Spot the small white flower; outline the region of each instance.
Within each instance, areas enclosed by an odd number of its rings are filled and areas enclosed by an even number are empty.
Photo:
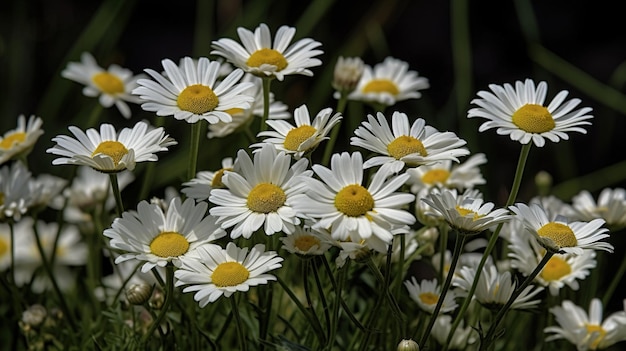
[[[423,280],[419,283],[416,278],[412,276],[411,280],[404,281],[404,284],[408,291],[409,297],[417,303],[420,309],[432,315],[441,295],[441,288],[437,283],[437,279],[429,280]],[[451,312],[455,310],[457,306],[455,299],[456,296],[454,290],[449,290],[446,295],[442,304],[440,312],[445,313]]]
[[[198,201],[204,201],[209,199],[210,194],[213,189],[219,189],[227,187],[226,186],[221,179],[227,171],[233,171],[234,164],[233,162],[233,158],[227,157],[222,160],[222,168],[216,171],[202,171],[197,173],[196,177],[187,182],[183,183],[183,189],[181,190],[185,195]]]
[[[333,88],[337,90],[340,94],[352,92],[356,87],[363,73],[365,67],[362,59],[358,57],[345,57],[340,56],[337,61],[334,70],[333,80],[331,84]]]
[[[574,212],[574,216],[581,220],[590,221],[596,218],[600,218],[604,219],[609,227],[617,229],[622,228],[626,225],[626,190],[623,188],[609,189],[611,188],[604,188],[599,195],[596,202],[590,192],[584,190],[572,198],[572,208]]]
[[[21,162],[15,162],[10,165],[3,166],[0,170],[0,220],[5,220],[11,218],[19,222],[22,215],[26,213],[33,204],[34,200],[39,195],[36,191],[40,192],[42,189],[31,189],[32,179],[31,174]]]
[[[439,344],[448,346],[448,349],[453,350],[467,350],[469,345],[475,344],[479,339],[478,332],[471,326],[464,326],[464,321],[463,319],[457,327],[449,344],[447,344],[448,335],[450,334],[452,323],[453,325],[452,316],[448,315],[439,315],[436,320],[432,330],[432,335]]]
[[[411,186],[411,192],[417,193],[424,188],[441,187],[453,189],[460,191],[473,188],[478,185],[485,184],[486,180],[484,179],[478,166],[486,163],[487,161],[485,154],[479,153],[471,156],[461,164],[453,165],[451,160],[442,161],[434,164],[424,165],[413,168],[407,169],[406,173],[410,175],[408,182]]]
[[[337,245],[336,241],[332,239],[329,233],[320,229],[303,228],[298,226],[292,234],[279,238],[283,244],[282,248],[291,253],[305,256],[318,255],[322,255],[329,250],[330,247]]]
[[[41,118],[31,115],[27,122],[24,115],[19,115],[17,128],[6,132],[0,138],[0,165],[19,156],[26,155],[31,151],[39,137],[45,133],[41,128],[43,122]]]

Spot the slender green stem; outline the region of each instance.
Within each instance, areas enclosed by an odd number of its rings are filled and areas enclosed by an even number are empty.
[[[439,282],[443,281],[444,274],[445,258],[446,249],[448,244],[448,240],[449,226],[445,223],[439,226],[439,233],[440,231],[439,240],[439,252],[440,254],[438,267],[439,265],[438,280]]]
[[[339,311],[342,299],[341,295],[344,283],[346,276],[347,267],[345,266],[338,270],[338,278],[336,284],[331,270],[327,260],[325,256],[322,256],[322,260],[332,284],[335,292],[335,301],[333,302],[333,306],[330,325],[331,327],[331,332],[329,336],[327,345],[326,346],[328,350],[332,349],[334,345],[334,340],[335,340],[338,327]],[[346,261],[346,265],[348,265],[350,261]]]
[[[613,278],[609,286],[605,292],[602,299],[603,306],[607,306],[615,291],[618,285],[622,282],[622,278],[626,270],[626,257],[623,257],[621,264]]]
[[[339,133],[341,129],[341,121],[339,121],[333,128],[329,139],[326,144],[321,164],[326,166],[330,160],[334,147],[336,141],[338,137]],[[343,116],[343,113],[347,104],[347,100],[348,92],[341,92],[341,94],[337,104],[337,113],[341,113]]]
[[[190,145],[189,162],[187,176],[187,180],[194,178],[196,174],[197,162],[202,125],[203,120],[200,120],[195,123],[191,124],[191,134]]]
[[[11,262],[9,276],[10,274],[11,284],[17,285],[15,278],[15,237],[14,224],[12,220],[11,220],[9,221],[8,221],[10,232],[10,260]]]
[[[239,340],[240,350],[247,351],[247,344],[244,331],[244,326],[242,321],[238,310],[238,306],[236,301],[234,295],[233,295],[228,298],[231,304],[233,314],[236,324],[238,335]]]
[[[172,301],[174,289],[174,267],[171,263],[166,266],[165,296],[165,300],[161,310],[156,320],[154,320],[150,327],[150,328],[143,338],[141,344],[145,346],[148,341],[152,336],[156,328],[160,328],[160,326],[168,311]]]
[[[480,346],[480,350],[487,350],[490,345],[494,342],[493,338],[498,326],[512,305],[519,296],[541,271],[555,253],[548,250],[542,259],[530,275],[526,277],[522,284],[518,287],[515,290],[503,307],[499,310],[484,339]]]
[[[87,128],[91,128],[96,126],[100,118],[100,115],[103,110],[103,106],[98,102],[96,102],[94,107],[88,118]]]
[[[280,277],[276,276],[277,281],[302,313],[306,316],[317,335],[319,340],[321,344],[325,344],[324,336],[324,332],[320,324],[318,319],[314,316],[310,310],[305,307],[287,285]]]
[[[271,82],[273,78],[269,77],[262,78],[263,86],[263,114],[259,130],[264,132],[267,128],[266,122],[269,116],[270,98],[270,90]]]
[[[327,330],[325,331],[328,338],[330,335],[330,317],[328,304],[325,295],[323,287],[320,279],[317,265],[314,260],[311,264],[313,271],[316,284],[323,309],[325,318],[326,326]]]
[[[462,235],[457,232],[455,243],[455,247],[451,261],[450,268],[445,281],[442,287],[440,295],[434,310],[432,314],[428,324],[418,344],[425,348],[425,346],[430,334],[442,306],[451,284],[452,278],[454,275],[455,269],[466,240],[468,235]]]
[[[402,282],[404,278],[405,274],[404,265],[405,261],[406,241],[406,234],[399,234],[400,240],[400,247],[398,267],[398,271],[397,275],[398,283],[395,285],[394,296],[399,296],[401,290]]]
[[[496,228],[491,237],[480,261],[476,271],[476,276],[460,309],[451,327],[446,343],[444,344],[443,351],[447,351],[452,339],[458,326],[463,319],[465,312],[468,308],[478,284],[479,278],[483,268],[491,252],[495,246],[499,234],[503,227],[503,223],[500,223]],[[528,143],[523,145],[520,154],[511,190],[505,207],[511,206],[515,202],[521,183],[525,166],[532,144]]]
[[[118,173],[109,173],[111,186],[116,203],[116,207],[118,216],[121,217],[123,212],[124,212],[124,208],[118,181],[117,174]]]

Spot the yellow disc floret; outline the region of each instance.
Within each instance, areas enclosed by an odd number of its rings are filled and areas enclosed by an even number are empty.
[[[481,215],[472,210],[461,207],[457,205],[455,208],[460,215],[464,217],[468,215],[472,215],[472,218],[474,221],[480,218],[484,217],[484,215]]]
[[[399,90],[396,84],[390,80],[384,79],[375,79],[367,83],[362,89],[362,93],[388,93],[392,95],[399,95]]]
[[[549,281],[556,281],[571,273],[571,267],[569,263],[564,259],[558,256],[552,256],[544,267],[540,275],[544,280]]]
[[[284,56],[279,52],[273,49],[266,48],[262,48],[262,49],[255,51],[247,60],[246,64],[251,67],[259,67],[263,65],[263,64],[272,65],[277,67],[276,71],[280,71],[286,68],[288,64]]]
[[[93,152],[91,156],[93,157],[98,154],[104,154],[112,158],[115,166],[117,166],[121,160],[128,152],[127,148],[121,143],[117,141],[102,141],[98,146]]]
[[[405,156],[412,154],[418,153],[422,156],[428,156],[427,152],[423,144],[419,139],[409,136],[405,135],[398,137],[388,144],[387,148],[388,154],[398,160]]]
[[[540,228],[537,232],[541,237],[551,239],[559,248],[568,247],[575,247],[577,244],[577,240],[575,235],[569,226],[561,223],[555,222],[550,222]]]
[[[285,149],[292,151],[298,151],[298,147],[305,141],[314,134],[317,130],[313,127],[309,125],[303,125],[296,128],[291,129],[287,134],[284,141],[284,145]]]
[[[224,174],[225,171],[232,171],[232,168],[225,168],[218,170],[214,175],[211,184],[211,188],[224,188],[226,187],[224,183],[222,182],[222,178]]]
[[[195,84],[187,87],[180,93],[177,99],[177,104],[180,109],[186,111],[196,114],[202,114],[213,110],[219,105],[219,99],[210,87],[200,84]]]
[[[125,89],[123,81],[117,76],[107,72],[101,72],[92,76],[92,80],[95,85],[104,93],[112,95],[124,93]]]
[[[419,294],[419,298],[424,304],[429,305],[435,305],[439,301],[439,297],[438,295],[431,292],[426,292]]]
[[[427,171],[421,178],[421,179],[423,183],[432,185],[435,184],[444,184],[450,176],[450,172],[444,169],[434,169]]]
[[[320,244],[320,240],[317,238],[313,236],[309,235],[302,235],[297,237],[294,241],[294,246],[299,250],[303,252],[308,252],[312,247]]]
[[[149,246],[152,254],[161,257],[165,258],[170,257],[176,257],[180,256],[184,254],[188,251],[189,247],[189,243],[184,236],[177,232],[162,232],[153,239]]]
[[[362,186],[357,184],[351,184],[340,190],[335,197],[334,203],[336,208],[345,215],[352,217],[356,217],[365,215],[374,208],[374,200],[368,190]]]
[[[534,104],[526,104],[517,110],[512,117],[512,122],[519,128],[529,133],[543,133],[554,129],[555,123],[552,115],[545,106]]]
[[[11,243],[6,241],[2,238],[0,238],[0,257],[2,257],[9,252],[10,244]]]
[[[236,286],[246,281],[249,277],[250,273],[247,268],[238,262],[223,262],[218,265],[213,272],[211,276],[212,283],[219,287],[227,287]]]
[[[6,150],[10,149],[15,145],[19,144],[25,141],[26,137],[26,133],[22,132],[14,132],[4,137],[0,142],[0,149]]]
[[[258,183],[250,192],[247,199],[247,207],[254,212],[265,213],[275,212],[281,207],[283,206],[286,200],[286,196],[283,190],[279,186],[269,183]]]
[[[592,339],[590,346],[591,351],[592,350],[596,350],[603,339],[606,336],[607,332],[602,326],[595,324],[586,324],[585,326],[588,334],[590,338],[592,333],[596,333],[596,337]]]

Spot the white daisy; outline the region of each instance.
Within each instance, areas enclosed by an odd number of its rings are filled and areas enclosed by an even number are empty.
[[[413,194],[394,192],[406,182],[408,175],[392,176],[392,172],[389,167],[382,167],[376,172],[367,188],[363,186],[363,163],[361,154],[356,152],[351,155],[346,152],[332,155],[330,169],[320,165],[313,165],[313,169],[322,181],[310,177],[306,195],[298,198],[297,207],[304,214],[317,220],[312,228],[322,228],[330,231],[333,238],[337,240],[359,243],[363,240],[372,248],[378,251],[385,251],[387,245],[391,244],[395,229],[401,228],[414,223],[416,219],[413,215],[402,208],[415,199]]]
[[[278,120],[267,120],[266,122],[274,131],[262,131],[258,133],[258,137],[266,137],[262,143],[250,145],[253,147],[261,147],[265,143],[271,143],[275,145],[277,149],[292,155],[295,159],[299,159],[305,155],[310,153],[324,140],[328,139],[327,135],[332,129],[342,118],[340,113],[333,114],[331,108],[327,108],[323,109],[319,112],[311,123],[309,112],[306,105],[302,105],[294,110],[294,115],[295,127],[286,121]]]
[[[183,289],[184,293],[195,292],[194,299],[199,302],[200,307],[205,307],[209,302],[214,302],[221,296],[229,297],[238,290],[244,292],[249,290],[251,286],[266,284],[270,281],[276,280],[275,276],[267,273],[282,266],[283,258],[279,257],[275,251],[265,251],[264,244],[257,244],[248,252],[248,248],[238,248],[234,243],[229,242],[225,249],[213,244],[202,245],[196,249],[194,255],[181,260],[182,265],[175,273],[176,281],[175,286],[188,285]]]
[[[612,188],[604,188],[600,193],[596,201],[589,191],[584,190],[572,198],[572,208],[576,217],[581,220],[590,221],[596,218],[600,218],[604,219],[609,227],[617,229],[622,228],[626,225],[626,190],[622,188],[610,189]]]
[[[569,139],[568,132],[579,132],[585,134],[586,130],[582,126],[592,124],[587,120],[594,117],[589,114],[593,109],[586,107],[574,110],[580,103],[581,99],[572,99],[564,102],[569,92],[565,90],[558,93],[548,105],[544,107],[547,91],[547,83],[542,81],[536,86],[532,79],[527,79],[523,82],[517,80],[514,87],[510,84],[499,85],[493,84],[489,85],[491,92],[485,91],[478,91],[479,99],[473,99],[471,103],[479,106],[468,111],[468,118],[477,117],[489,119],[478,128],[480,132],[496,127],[499,135],[509,135],[511,139],[527,145],[531,140],[538,147],[544,146],[546,138],[554,142]]]
[[[213,189],[219,189],[227,187],[222,180],[224,173],[228,171],[233,171],[234,164],[233,162],[233,158],[228,157],[223,159],[221,163],[222,167],[216,171],[202,171],[197,173],[195,178],[193,178],[189,181],[182,184],[183,186],[182,193],[189,197],[197,200],[198,201],[204,201],[208,199]]]
[[[217,81],[220,63],[203,57],[195,61],[189,57],[184,57],[180,66],[168,59],[161,60],[165,71],[164,75],[150,69],[145,70],[155,81],[147,79],[138,80],[139,87],[133,90],[133,94],[138,94],[145,102],[141,106],[144,110],[154,112],[159,116],[173,116],[178,120],[185,120],[189,123],[195,123],[202,119],[206,120],[210,123],[216,123],[220,121],[229,122],[233,119],[227,110],[236,108],[247,109],[254,98],[244,93],[253,83],[238,83],[244,73],[238,68],[221,81]]]
[[[52,161],[53,165],[69,164],[74,165],[85,165],[104,173],[116,173],[127,169],[133,171],[137,162],[152,161],[157,161],[156,152],[167,151],[169,146],[176,145],[176,141],[168,136],[161,127],[148,131],[149,125],[144,122],[139,122],[132,128],[124,128],[118,134],[113,126],[109,124],[102,124],[99,132],[92,127],[85,132],[74,126],[68,128],[76,138],[60,135],[52,139],[58,144],[47,150],[48,153],[63,156]]]
[[[419,118],[410,125],[407,114],[396,111],[392,116],[392,122],[391,129],[384,114],[378,111],[377,118],[368,114],[368,121],[363,123],[353,132],[356,136],[351,138],[351,145],[362,147],[381,155],[373,157],[366,161],[364,165],[365,168],[391,163],[394,167],[394,172],[398,172],[406,165],[413,166],[430,164],[446,160],[451,160],[459,162],[457,157],[469,155],[469,150],[462,148],[467,142],[459,138],[452,132],[439,132],[435,128],[426,125],[424,120]]]
[[[286,75],[297,74],[312,76],[313,74],[308,68],[321,65],[321,61],[313,57],[324,53],[320,50],[315,50],[322,44],[310,38],[301,39],[290,45],[296,31],[294,27],[281,26],[276,33],[273,42],[269,28],[266,24],[262,23],[253,32],[240,26],[237,31],[243,46],[232,39],[223,38],[213,42],[211,54],[222,56],[230,62],[245,71],[261,77],[274,77],[282,81]]]
[[[452,316],[448,315],[439,315],[436,320],[432,330],[432,335],[439,344],[447,346],[451,350],[466,350],[470,349],[469,346],[475,344],[479,339],[478,332],[471,326],[464,327],[464,320],[461,321],[456,329],[449,345],[447,340],[450,333],[453,322],[452,320]]]
[[[411,184],[411,192],[418,193],[421,189],[434,187],[455,188],[460,191],[463,191],[486,183],[478,166],[486,163],[487,160],[484,153],[479,153],[471,156],[461,164],[453,165],[452,161],[448,160],[428,165],[424,165],[413,168],[407,169],[406,172],[410,177],[407,183]]]
[[[429,83],[428,79],[424,77],[420,77],[416,71],[410,71],[408,63],[388,56],[383,62],[378,64],[373,67],[365,65],[363,72],[355,90],[348,95],[348,99],[368,102],[379,103],[388,106],[394,105],[396,102],[409,99],[416,99],[421,97],[421,90],[429,88]]]
[[[0,222],[10,218],[19,221],[22,215],[26,213],[32,205],[34,200],[39,194],[33,191],[41,191],[41,189],[32,189],[31,184],[32,181],[31,174],[27,169],[22,162],[15,162],[10,165],[3,166],[0,170]]]
[[[334,73],[331,85],[335,89],[340,93],[351,93],[356,87],[361,78],[362,75],[365,68],[363,60],[358,57],[349,57],[345,58],[340,55],[334,68]]]
[[[570,253],[578,255],[582,254],[584,249],[604,250],[609,252],[613,252],[613,246],[609,243],[598,241],[600,240],[609,237],[608,228],[601,228],[605,223],[603,219],[595,219],[589,222],[583,222],[577,221],[569,222],[565,217],[557,216],[551,221],[548,215],[541,205],[533,203],[529,206],[519,203],[514,206],[509,207],[523,223],[525,228],[533,234],[540,244],[547,250],[557,253]]]
[[[440,191],[435,190],[421,200],[432,207],[433,210],[439,212],[450,226],[461,234],[468,235],[477,234],[500,223],[507,222],[511,217],[506,209],[494,209],[494,204],[490,202],[485,203],[481,197],[473,198],[468,195],[472,194],[467,192],[459,195],[455,189],[443,189]]]
[[[18,115],[18,121],[17,128],[6,132],[0,138],[0,165],[14,158],[25,156],[31,151],[39,137],[45,133],[41,128],[43,123],[42,119],[33,115],[30,116],[27,123],[24,115]]]
[[[260,151],[254,154],[254,162],[245,150],[240,150],[237,155],[236,172],[226,172],[221,179],[228,189],[213,189],[208,200],[216,205],[210,209],[210,213],[218,218],[218,223],[225,229],[235,226],[230,233],[232,239],[242,236],[249,239],[253,233],[262,226],[266,235],[271,235],[279,232],[292,233],[300,222],[293,205],[294,197],[305,191],[306,185],[303,179],[310,177],[312,172],[306,169],[308,164],[307,159],[301,159],[290,167],[291,157],[283,152],[278,152],[272,144],[266,144]]]
[[[134,76],[132,72],[115,64],[110,65],[107,70],[100,67],[91,54],[84,52],[81,56],[81,63],[70,62],[67,66],[61,73],[63,77],[85,85],[83,89],[83,95],[91,97],[95,97],[99,95],[99,103],[104,107],[108,108],[115,104],[116,107],[125,118],[131,118],[131,110],[126,102],[139,104],[140,100],[130,92],[137,86],[137,81],[142,75]]]
[[[335,240],[332,239],[329,233],[320,229],[304,228],[297,226],[295,230],[292,234],[279,238],[279,240],[283,243],[282,248],[291,253],[305,256],[322,255],[326,252],[333,246],[338,245]]]
[[[577,347],[578,351],[605,349],[619,342],[626,340],[626,311],[615,312],[603,320],[603,309],[601,301],[595,297],[590,303],[589,314],[584,310],[569,300],[563,301],[562,305],[553,307],[549,310],[554,314],[558,326],[550,326],[544,329],[544,333],[553,333],[546,338],[546,341],[565,339]]]
[[[142,272],[146,272],[156,266],[164,267],[170,262],[178,264],[179,260],[195,248],[223,237],[225,232],[215,224],[215,218],[206,215],[208,205],[204,202],[196,204],[193,199],[187,199],[181,203],[181,198],[174,198],[170,203],[165,213],[158,205],[143,201],[138,204],[137,211],[130,211],[124,212],[121,218],[116,218],[110,228],[106,229],[103,234],[110,239],[110,247],[126,252],[118,257],[114,263],[118,263],[133,259],[146,262],[142,267]]]
[[[437,283],[437,279],[429,280],[423,280],[419,283],[416,278],[412,276],[411,281],[407,280],[403,282],[408,291],[409,297],[417,303],[420,309],[430,314],[433,313],[441,295],[441,288]],[[448,290],[441,307],[440,313],[446,313],[454,311],[457,306],[455,299],[456,296],[454,290]]]

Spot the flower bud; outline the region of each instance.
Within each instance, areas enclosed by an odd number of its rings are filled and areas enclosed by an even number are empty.
[[[44,321],[47,316],[47,311],[45,307],[38,304],[36,304],[31,306],[26,310],[22,313],[22,322],[27,325],[34,327],[39,326]]]
[[[398,345],[397,351],[419,351],[419,346],[416,342],[411,339],[403,339]]]
[[[134,305],[143,305],[151,297],[152,293],[152,287],[146,284],[141,283],[131,285],[125,292],[128,302]]]
[[[332,84],[333,88],[340,92],[350,92],[354,90],[360,79],[364,69],[364,63],[360,58],[356,57],[349,58],[339,57],[335,66]]]

